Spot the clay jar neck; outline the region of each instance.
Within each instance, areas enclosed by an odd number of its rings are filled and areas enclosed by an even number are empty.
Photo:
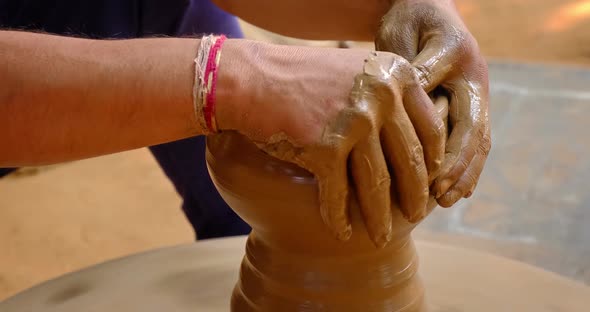
[[[393,240],[384,249],[376,249],[368,237],[355,199],[351,198],[351,214],[353,234],[349,242],[340,242],[333,237],[322,223],[318,205],[318,193],[316,181],[310,173],[296,166],[268,156],[241,135],[230,132],[208,138],[207,160],[212,179],[223,198],[253,229],[248,241],[241,271],[241,277],[234,294],[234,302],[264,310],[264,305],[271,307],[281,304],[312,307],[330,307],[344,311],[397,311],[405,307],[404,311],[421,311],[422,288],[419,280],[415,275],[417,268],[417,258],[410,234],[414,226],[406,221],[394,206]]]

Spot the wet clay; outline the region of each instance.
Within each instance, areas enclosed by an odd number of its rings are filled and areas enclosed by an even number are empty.
[[[429,196],[429,181],[433,180],[444,157],[446,130],[443,119],[438,114],[429,97],[422,89],[411,65],[401,57],[388,53],[371,52],[365,61],[362,74],[356,74],[347,106],[343,107],[324,127],[318,141],[301,145],[284,133],[275,134],[270,141],[258,142],[257,146],[274,157],[296,164],[314,174],[317,179],[319,201],[316,205],[322,220],[338,239],[346,242],[353,233],[350,218],[349,196],[355,193],[367,232],[377,247],[384,247],[393,237],[391,196],[395,195],[399,210],[412,223],[418,222],[426,216]],[[395,173],[395,181],[393,189],[390,171]]]
[[[410,233],[415,226],[404,218],[398,207],[392,205],[392,240],[382,248],[376,248],[368,235],[356,198],[352,196],[350,202],[350,219],[353,235],[345,242],[336,239],[322,221],[318,200],[318,187],[313,175],[297,166],[269,156],[244,137],[233,131],[208,137],[207,161],[212,179],[226,202],[254,229],[246,242],[246,253],[241,264],[240,277],[234,289],[231,301],[231,311],[237,312],[254,311],[404,311],[409,312],[426,311],[422,281],[417,275],[418,259]],[[436,204],[432,197],[428,204],[428,213]]]
[[[208,240],[186,245],[159,249],[108,262],[58,278],[34,287],[0,303],[0,312],[68,312],[91,311],[130,312],[163,311],[186,312],[228,312],[231,292],[239,275],[238,270],[244,251],[245,237]],[[416,247],[422,259],[420,270],[423,274],[429,306],[432,312],[489,312],[508,311],[531,312],[575,312],[588,311],[589,287],[525,264],[478,252],[418,240]],[[297,311],[313,311],[301,305]],[[282,307],[273,311],[291,311]],[[315,311],[331,311],[326,308]],[[356,311],[370,311],[368,308]]]

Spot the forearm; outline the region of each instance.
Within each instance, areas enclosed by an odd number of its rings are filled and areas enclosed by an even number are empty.
[[[192,89],[194,78],[193,60],[199,40],[181,39],[151,39],[116,41],[97,41],[18,32],[0,31],[0,141],[0,167],[9,166],[45,164],[96,156],[181,139],[202,133],[193,114]]]
[[[372,41],[382,18],[391,6],[392,0],[284,0],[277,1],[273,0],[252,0],[248,1],[236,0],[213,0],[218,6],[250,23],[273,32],[288,36],[313,40],[345,40]]]

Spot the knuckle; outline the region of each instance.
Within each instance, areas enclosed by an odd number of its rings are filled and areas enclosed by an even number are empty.
[[[416,73],[414,72],[414,68],[411,63],[407,60],[401,57],[396,57],[396,68],[400,74],[401,76],[402,82],[412,81],[416,81]]]
[[[412,154],[414,159],[418,161],[424,160],[423,159],[423,148],[421,144],[415,144],[412,150]]]
[[[423,170],[424,164],[423,147],[419,144],[417,144],[411,149],[410,154],[410,163],[411,167],[418,171]]]
[[[478,180],[478,174],[473,172],[469,169],[465,174],[465,183],[460,183],[459,187],[462,193],[466,193],[467,192],[471,189],[473,185],[475,185]]]
[[[368,193],[367,194],[369,197],[369,201],[373,201],[377,200],[378,201],[383,198],[382,194],[389,194],[391,184],[391,180],[389,176],[385,177],[383,177],[378,179],[374,181],[374,185],[370,189]]]
[[[389,175],[382,174],[382,176],[377,179],[375,184],[375,188],[380,191],[387,190],[389,190],[391,183],[391,179]]]
[[[440,157],[437,155],[431,160],[427,169],[429,169],[429,177],[433,178],[434,179],[439,175],[442,168],[442,158],[443,160],[442,153]]]
[[[478,148],[478,152],[479,154],[487,157],[488,156],[491,149],[492,145],[491,139],[489,135],[485,134],[482,139],[480,144]]]
[[[396,58],[396,65],[398,69],[403,71],[406,72],[411,72],[412,68],[412,66],[410,62],[404,58],[399,56],[397,57]]]
[[[413,67],[415,78],[420,85],[431,85],[432,83],[432,77],[433,77],[431,68],[423,64],[420,64]]]
[[[389,71],[393,77],[394,76],[397,79],[399,83],[405,83],[410,77],[414,77],[413,67],[409,61],[402,57],[398,55],[393,54],[391,55],[392,61]]]
[[[472,122],[472,128],[476,129],[476,138],[481,140],[482,138],[486,136],[487,123],[483,120],[478,119],[473,121]]]
[[[364,134],[365,133],[376,127],[375,118],[373,117],[374,113],[368,105],[357,105],[353,110],[351,115],[352,115],[354,119],[354,123],[353,128],[354,126],[355,131],[362,129]]]
[[[470,162],[467,158],[463,157],[460,157],[458,164],[458,168],[462,171],[464,171],[469,166]]]
[[[484,149],[491,145],[487,122],[483,120],[474,120],[469,118],[462,121],[467,126],[467,130],[470,135],[470,140],[473,142],[477,142],[478,149]]]

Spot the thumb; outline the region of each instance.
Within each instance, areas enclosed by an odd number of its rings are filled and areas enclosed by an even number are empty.
[[[431,35],[426,34],[423,40],[427,40],[424,46],[418,54],[411,62],[422,87],[426,92],[430,92],[448,80],[450,75],[458,67],[462,65],[459,62],[461,52],[460,48],[455,46],[452,40],[448,41],[441,36]]]
[[[409,22],[394,9],[392,9],[383,19],[382,24],[377,33],[375,40],[375,46],[377,51],[382,51],[394,53],[404,58],[410,62],[416,57],[419,47],[419,32],[413,23]]]

